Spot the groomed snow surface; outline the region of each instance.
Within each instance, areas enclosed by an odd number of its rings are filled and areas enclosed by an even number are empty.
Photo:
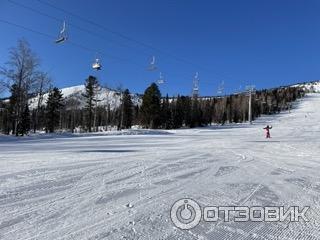
[[[262,117],[250,125],[246,124],[171,131],[143,131],[135,130],[135,134],[116,135],[84,135],[36,136],[17,139],[13,137],[0,137],[0,239],[116,239],[165,239],[169,240],[212,239],[320,239],[320,125],[320,94],[311,94],[302,100],[298,101],[294,110],[277,115]],[[170,221],[170,208],[175,201],[188,196],[197,201],[203,206],[209,205],[228,206],[232,205],[265,206],[311,206],[307,215],[311,222],[288,223],[226,222],[210,223],[201,222],[199,226],[187,231],[178,229]],[[272,125],[271,139],[265,139],[262,128],[267,124]]]

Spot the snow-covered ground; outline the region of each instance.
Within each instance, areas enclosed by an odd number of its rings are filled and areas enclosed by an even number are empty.
[[[297,103],[295,110],[274,116],[263,117],[252,124],[168,131],[141,132],[137,135],[92,135],[86,136],[72,135],[47,137],[43,136],[22,138],[0,137],[0,239],[133,239],[184,239],[320,239],[320,233],[320,124],[320,94],[312,94]],[[285,223],[259,223],[255,222],[239,223],[231,222],[203,223],[189,231],[176,229],[170,219],[170,208],[176,200],[190,196],[202,205],[218,205],[222,206],[239,205],[251,205],[275,206],[280,205],[311,206],[308,216],[311,222]],[[266,141],[262,128],[267,124],[273,124],[272,139]]]
[[[311,82],[302,84],[291,85],[294,87],[301,87],[308,91],[313,92],[320,93],[320,80],[318,80],[316,81]]]

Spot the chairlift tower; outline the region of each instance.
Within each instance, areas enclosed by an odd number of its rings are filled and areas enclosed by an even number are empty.
[[[247,86],[246,87],[246,92],[248,97],[249,95],[249,100],[248,113],[249,123],[252,124],[252,95],[254,95],[256,91],[255,88],[255,86],[253,85],[249,85]]]
[[[224,94],[224,81],[222,81],[219,86],[217,92],[218,95],[221,96]]]
[[[199,75],[197,71],[193,79],[193,82],[192,95],[193,98],[197,98],[199,95]]]
[[[158,79],[156,82],[158,85],[164,84],[165,82],[164,76],[163,75],[161,71]]]

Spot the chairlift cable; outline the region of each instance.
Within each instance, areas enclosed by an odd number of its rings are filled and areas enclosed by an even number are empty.
[[[140,54],[145,56],[149,56],[150,54],[146,52],[138,50],[136,50],[130,46],[108,38],[98,33],[79,26],[72,23],[68,22],[68,25],[73,28],[78,29],[78,30],[86,33],[92,36],[94,36],[110,43],[119,45],[119,46],[128,48],[129,49],[134,49],[137,54]],[[47,14],[36,9],[15,1],[11,0],[6,0],[9,2],[13,4],[26,9],[53,20],[60,23],[64,21],[63,19]]]
[[[17,2],[12,0],[6,0],[11,3],[29,10],[54,20],[61,23],[62,19],[53,16],[45,13],[33,8]],[[93,25],[97,25],[98,24],[90,20],[88,20],[82,17],[77,15],[58,7],[54,6],[54,5],[47,2],[46,1],[38,0],[40,3],[45,4],[60,11],[62,11],[75,17],[79,18],[83,21],[89,21],[89,23]],[[107,41],[111,41],[100,34],[97,34],[97,33],[74,24],[72,24],[68,22],[68,25],[79,30]],[[132,47],[128,46],[128,45],[117,42],[116,42],[118,45],[132,49]],[[215,84],[212,82],[202,81],[202,84],[210,85]],[[136,51],[140,53],[141,54],[148,56],[147,55],[149,56],[149,54],[138,50]],[[108,31],[111,29],[107,29],[103,26],[99,24],[98,25],[99,27],[104,29],[104,30]],[[155,48],[151,46],[149,46],[153,48],[153,50],[162,51],[160,50]],[[113,31],[114,34],[118,32]],[[72,45],[79,45],[77,44],[73,44],[72,42]],[[193,63],[189,62],[189,64],[193,64],[194,65]],[[126,36],[120,33],[118,33],[124,36]],[[115,58],[120,59],[117,57],[112,57]],[[180,59],[181,60],[185,61],[186,60]],[[128,61],[127,59],[124,61]],[[183,74],[178,74],[181,75]]]
[[[23,29],[27,31],[32,32],[36,34],[44,36],[50,39],[55,39],[56,37],[52,35],[38,31],[22,25],[7,21],[8,20],[0,19],[0,22],[2,22],[9,25],[15,26],[15,27]],[[72,45],[79,48],[92,53],[92,52],[95,53],[98,51],[93,49],[87,47],[83,45],[72,41],[68,41],[68,44]],[[124,59],[119,57],[104,53],[100,51],[99,51],[103,55],[109,58],[115,59],[117,60],[130,62],[130,63],[138,66],[140,67],[142,66],[138,64],[133,62],[128,59]]]
[[[55,36],[39,31],[26,27],[22,25],[7,21],[8,20],[0,19],[0,22],[19,28],[36,34],[41,35],[52,40],[56,38]],[[102,55],[108,57],[106,58],[110,58],[121,61],[129,62],[129,63],[139,67],[140,68],[146,68],[141,65],[128,59],[125,59],[108,54],[99,51],[102,57]],[[68,44],[86,51],[89,52],[93,53],[97,53],[97,50],[89,48],[81,44],[77,43],[73,41],[68,40]],[[184,77],[182,78],[189,78],[187,77],[191,75],[183,74],[177,74]],[[211,82],[209,82],[211,83],[202,81],[202,83],[207,84],[215,84]]]
[[[119,32],[113,30],[107,27],[89,19],[83,17],[77,14],[71,12],[60,7],[58,7],[46,1],[42,0],[36,0],[41,3],[57,10],[63,12],[90,24],[104,30],[124,39],[128,41],[130,41],[140,45],[146,48],[148,48],[154,51],[156,51],[164,55],[168,56],[186,64],[196,66],[196,67],[204,70],[209,73],[216,75],[220,75],[220,77],[222,77],[227,78],[225,74],[221,74],[216,72],[212,72],[212,70],[210,70],[203,66],[192,62],[188,60],[181,58],[175,55],[157,48],[151,45],[135,39]]]

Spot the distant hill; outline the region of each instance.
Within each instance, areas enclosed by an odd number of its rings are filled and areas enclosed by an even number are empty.
[[[316,92],[320,93],[320,80],[317,80],[315,81],[302,83],[293,85],[295,87],[302,87],[306,90],[310,91],[311,92]]]
[[[98,106],[103,106],[107,107],[109,104],[111,110],[116,108],[120,106],[121,97],[119,92],[117,91],[102,87],[98,92],[97,97],[98,102],[97,103]],[[86,100],[84,96],[85,92],[85,85],[77,85],[79,86],[74,86],[61,89],[64,98],[67,103],[70,100],[77,100],[79,103],[79,108],[81,108],[85,106],[85,104]],[[33,109],[37,107],[38,101],[38,97],[33,97],[29,99],[29,105],[30,109]],[[136,94],[131,94],[133,103],[138,106],[142,101],[140,97]],[[48,97],[48,93],[46,93],[43,97],[43,104],[44,106],[46,102]]]
[[[112,110],[120,106],[120,95],[118,91],[107,88],[102,87],[98,94],[98,106],[103,106],[107,107],[109,104],[111,110]],[[77,86],[67,87],[61,89],[66,102],[70,100],[77,100],[79,103],[79,108],[83,108],[85,105],[85,97],[83,96],[85,92],[85,85],[79,85]],[[320,80],[305,82],[281,87],[298,87],[296,86],[303,87],[307,91],[316,92],[320,92]],[[142,102],[142,96],[138,94],[131,94],[134,105],[140,105]],[[38,96],[29,98],[29,105],[30,109],[36,108],[38,101]],[[48,93],[44,94],[42,103],[44,106],[48,97]],[[211,98],[216,96],[202,96],[199,98]],[[4,98],[0,100],[1,101],[8,101],[8,98]]]

